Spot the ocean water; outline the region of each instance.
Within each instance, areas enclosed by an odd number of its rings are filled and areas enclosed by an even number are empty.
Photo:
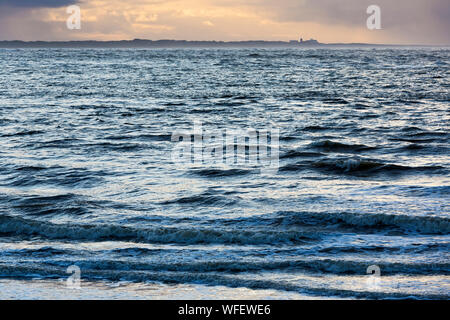
[[[165,299],[227,298],[248,299],[323,299],[327,298],[362,299],[448,299],[450,295],[450,103],[450,52],[448,48],[400,49],[172,49],[137,50],[91,49],[0,49],[0,299],[29,298],[93,299],[114,298]],[[203,133],[231,129],[279,130],[278,171],[265,173],[258,164],[232,163],[180,163],[173,161],[174,133],[193,131],[195,123],[202,123]],[[80,271],[81,287],[73,289],[77,273],[67,273],[70,266]]]

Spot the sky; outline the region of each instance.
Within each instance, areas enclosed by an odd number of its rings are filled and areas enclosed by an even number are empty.
[[[450,45],[450,0],[133,0],[0,0],[0,40],[125,40],[137,38],[143,39],[212,40],[232,41],[237,40],[290,40],[302,38],[307,39],[314,38],[324,43],[339,42],[359,42],[372,43]],[[65,11],[69,5],[78,5],[81,10],[81,30],[69,30],[66,25],[66,20],[70,15]],[[369,5],[378,5],[381,10],[381,30],[371,30],[367,28],[366,21],[370,15],[366,11]]]

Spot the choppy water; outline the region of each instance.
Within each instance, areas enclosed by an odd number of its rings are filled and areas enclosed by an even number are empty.
[[[21,288],[33,279],[67,279],[67,266],[79,265],[83,281],[119,283],[236,288],[236,294],[271,290],[270,297],[284,297],[293,293],[312,297],[371,298],[448,298],[450,294],[450,166],[449,49],[420,49],[334,50],[321,49],[75,50],[0,50],[0,279],[20,279]],[[173,131],[192,130],[194,121],[202,121],[205,131],[229,128],[280,128],[280,167],[277,174],[262,174],[255,168],[232,166],[180,166],[171,161]],[[368,282],[367,267],[377,264],[382,274],[378,282]],[[2,285],[3,297],[10,297],[17,287]],[[185,290],[184,298],[196,297]],[[221,298],[219,289],[212,297]],[[23,291],[15,296],[28,297]]]

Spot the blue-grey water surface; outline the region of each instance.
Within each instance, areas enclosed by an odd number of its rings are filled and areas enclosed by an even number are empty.
[[[248,297],[248,291],[270,290],[272,299],[294,293],[316,298],[450,298],[450,151],[449,147],[450,99],[450,52],[448,48],[402,49],[169,49],[144,50],[56,49],[0,50],[0,279],[29,282],[67,279],[66,267],[78,265],[83,281],[218,288],[210,298],[221,298],[221,292],[235,292],[237,297]],[[204,129],[214,131],[229,128],[278,128],[280,132],[280,167],[277,174],[262,174],[257,168],[200,165],[192,167],[175,164],[171,159],[173,132],[191,130],[195,121],[202,121]],[[367,267],[377,265],[382,273],[378,282],[368,282]],[[188,289],[181,297],[196,298]],[[4,296],[15,282],[3,288]]]

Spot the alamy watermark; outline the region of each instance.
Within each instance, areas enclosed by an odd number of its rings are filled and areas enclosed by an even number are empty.
[[[67,288],[72,289],[81,289],[81,270],[78,266],[74,265],[72,265],[67,268],[66,273],[71,274],[66,281]]]
[[[366,280],[366,285],[368,289],[372,291],[376,291],[380,289],[381,275],[381,268],[377,265],[372,265],[367,268],[366,272],[369,276]]]
[[[67,19],[66,21],[66,25],[69,30],[80,30],[81,28],[81,9],[79,6],[75,5],[67,6],[66,13],[70,15]]]
[[[370,15],[367,20],[366,23],[368,29],[371,30],[379,30],[382,28],[381,25],[381,8],[377,5],[371,5],[367,8],[366,12]]]
[[[193,131],[191,132],[173,132],[171,141],[177,143],[173,149],[171,157],[174,163],[187,166],[195,166],[202,165],[213,166],[222,165],[255,168],[260,168],[262,174],[277,174],[279,167],[279,129],[273,128],[259,130],[251,128],[241,129],[204,130],[201,121],[195,121]]]

